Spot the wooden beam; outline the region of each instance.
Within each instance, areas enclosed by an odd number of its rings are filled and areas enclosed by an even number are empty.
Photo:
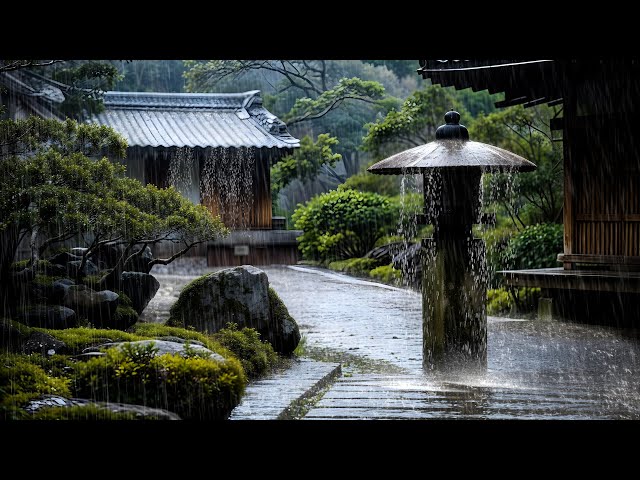
[[[617,255],[604,255],[582,254],[558,254],[557,261],[562,262],[582,263],[589,264],[618,265],[640,265],[640,257]]]

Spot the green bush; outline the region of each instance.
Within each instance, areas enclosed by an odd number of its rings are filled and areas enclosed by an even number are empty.
[[[530,269],[554,267],[559,266],[557,259],[557,255],[563,251],[563,225],[559,224],[538,224],[533,226],[529,226],[511,238],[504,253],[505,262],[510,268],[521,269]]]
[[[401,271],[394,269],[392,265],[385,265],[373,269],[369,272],[369,276],[372,278],[380,281],[387,284],[395,284],[399,283],[402,277]]]
[[[329,263],[328,268],[332,270],[338,271],[354,275],[369,276],[369,272],[381,264],[377,260],[370,258],[351,258],[351,259],[336,261]]]
[[[511,311],[514,302],[511,294],[505,288],[500,288],[498,289],[489,289],[487,292],[487,314],[492,315],[497,315],[506,313]]]
[[[176,355],[155,355],[155,348],[133,346],[128,349],[109,349],[104,357],[96,358],[76,365],[74,389],[76,396],[95,400],[139,404],[168,410],[176,413],[184,419],[206,420],[227,418],[231,411],[239,402],[246,383],[246,378],[239,362],[234,359],[228,359],[224,362],[194,357],[186,358]]]
[[[375,175],[369,172],[364,171],[351,176],[342,184],[338,186],[338,190],[345,190],[350,189],[363,192],[371,192],[389,196],[399,195],[400,191],[400,177],[392,175]]]
[[[272,369],[278,360],[278,356],[269,343],[261,341],[259,334],[255,329],[249,328],[238,329],[236,324],[230,323],[227,327],[214,334],[213,338],[230,351],[240,360],[246,374],[250,378],[254,378],[263,374]]]
[[[541,292],[539,288],[521,288],[509,290],[505,288],[500,288],[496,289],[489,289],[487,292],[487,313],[490,315],[500,315],[514,312],[523,313],[534,311],[537,307],[537,303]]]
[[[37,364],[43,357],[36,355],[2,354],[0,358],[0,417],[11,417],[13,410],[25,404],[30,400],[46,394],[54,394],[64,396],[70,396],[69,379],[50,376],[43,367]]]
[[[394,230],[397,214],[389,199],[379,194],[346,189],[331,191],[314,197],[304,205],[299,205],[292,217],[296,228],[304,231],[302,236],[298,237],[300,249],[306,259],[329,261],[363,256],[372,249],[378,239]]]

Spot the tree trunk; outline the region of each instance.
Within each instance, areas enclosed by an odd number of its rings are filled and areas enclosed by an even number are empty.
[[[106,276],[101,279],[100,284],[100,290],[108,289],[111,290],[121,290],[121,277],[124,270],[125,263],[129,258],[129,254],[134,245],[130,243],[126,247],[113,268]]]

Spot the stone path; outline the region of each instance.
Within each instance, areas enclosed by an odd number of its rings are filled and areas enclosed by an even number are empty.
[[[310,398],[341,374],[340,364],[336,363],[320,362],[307,359],[294,360],[294,364],[284,372],[261,379],[250,384],[241,402],[232,412],[229,420],[269,420],[297,418],[297,409],[303,407],[300,402],[306,398]]]
[[[441,419],[464,418],[515,419],[640,419],[640,342],[634,337],[621,336],[616,330],[552,321],[541,321],[488,317],[488,364],[486,372],[479,374],[453,373],[438,375],[423,370],[421,363],[421,297],[418,293],[394,288],[322,270],[305,267],[268,266],[261,267],[299,325],[307,343],[307,355],[320,362],[302,361],[291,370],[252,384],[233,418],[267,419],[284,418],[324,419]],[[160,290],[145,312],[146,321],[163,321],[185,283],[211,270],[201,258],[184,267],[179,264],[153,272],[161,283]],[[342,362],[342,373],[332,369]],[[299,396],[312,400],[301,402]]]

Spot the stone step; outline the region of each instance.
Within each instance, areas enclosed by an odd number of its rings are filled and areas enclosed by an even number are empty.
[[[293,365],[285,371],[257,381],[252,383],[247,387],[245,395],[240,403],[231,413],[230,420],[273,420],[287,418],[288,409],[294,402],[314,395],[322,388],[341,374],[341,367],[339,363],[321,362],[303,358],[295,360]]]

